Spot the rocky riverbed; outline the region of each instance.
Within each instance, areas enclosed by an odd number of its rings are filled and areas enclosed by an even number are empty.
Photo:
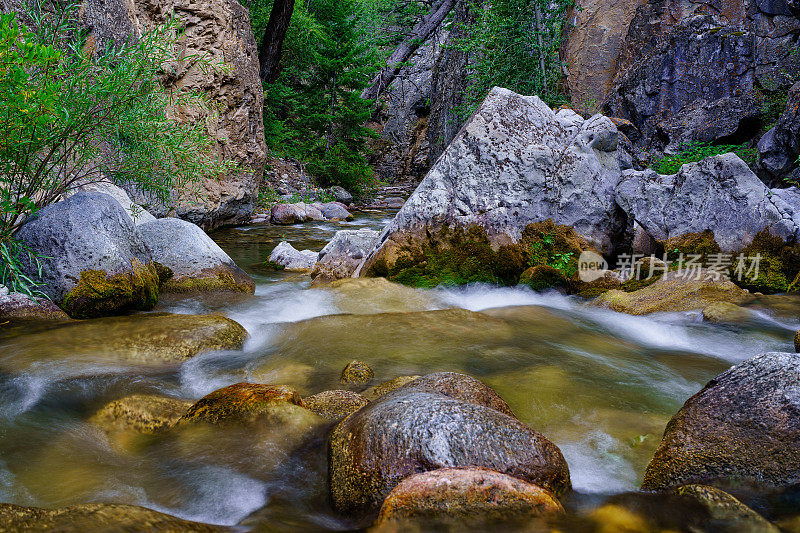
[[[60,524],[151,523],[191,529],[238,525],[253,530],[337,530],[367,527],[380,515],[379,528],[394,528],[412,516],[424,516],[423,527],[465,527],[467,517],[576,531],[707,529],[712,522],[736,528],[745,518],[767,529],[793,521],[797,500],[785,476],[771,475],[772,484],[723,485],[728,493],[711,488],[684,488],[684,494],[638,492],[643,480],[649,490],[681,476],[681,467],[696,471],[683,453],[680,468],[666,469],[648,463],[669,453],[670,440],[660,441],[668,422],[688,399],[718,374],[763,352],[793,352],[800,296],[755,297],[743,305],[746,321],[710,323],[699,310],[634,316],[587,304],[583,297],[477,284],[458,288],[415,289],[378,279],[353,279],[310,287],[310,275],[275,269],[263,261],[283,239],[300,249],[320,250],[339,229],[381,229],[395,214],[390,211],[356,216],[353,221],[315,222],[292,226],[251,225],[218,231],[213,238],[256,283],[255,293],[167,293],[152,312],[119,318],[0,329],[3,433],[0,437],[4,501],[27,508],[3,510],[20,524]],[[205,339],[216,330],[217,343],[197,344],[187,332],[180,357],[164,357],[180,340],[174,335],[156,343],[157,324],[172,332],[181,329],[162,313],[222,315],[242,325],[248,337],[218,321],[205,326]],[[796,356],[784,356],[762,368],[783,369],[784,381],[776,385],[767,377],[744,387],[745,393],[780,386],[785,399],[796,384]],[[441,505],[451,508],[472,509],[454,523],[442,523]],[[669,434],[707,438],[689,422]],[[502,505],[487,505],[477,486],[490,487]],[[416,472],[463,464],[475,468],[411,476]],[[701,395],[681,411],[703,415]],[[765,404],[758,413],[763,421],[778,410]],[[735,398],[727,409],[749,409],[747,401]],[[339,418],[361,408],[346,424],[336,427]],[[437,480],[444,477],[453,488],[443,493]],[[119,506],[67,508],[94,502]],[[415,457],[416,465],[395,459],[403,454]],[[678,484],[698,483],[699,479],[683,476]],[[60,509],[37,514],[30,506]],[[735,372],[720,385],[738,382]],[[725,430],[740,437],[742,428]],[[758,376],[757,364],[747,373]]]

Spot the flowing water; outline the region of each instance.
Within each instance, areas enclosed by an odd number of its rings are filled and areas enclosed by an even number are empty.
[[[466,372],[493,386],[521,419],[559,445],[568,463],[577,496],[573,507],[583,512],[608,496],[636,489],[668,420],[685,401],[715,375],[738,362],[765,351],[790,349],[800,307],[797,298],[779,297],[754,312],[752,321],[742,327],[724,327],[703,322],[699,313],[674,313],[636,317],[587,306],[581,299],[523,289],[479,286],[417,290],[377,280],[358,280],[333,288],[312,288],[307,276],[272,270],[263,263],[273,246],[285,238],[299,248],[320,249],[336,230],[348,227],[383,227],[393,213],[363,214],[351,223],[315,223],[291,227],[251,226],[222,230],[213,237],[257,281],[256,297],[163,298],[157,310],[179,313],[221,313],[241,323],[251,335],[242,351],[204,353],[180,365],[145,365],[119,356],[113,346],[104,345],[104,327],[0,329],[0,502],[53,507],[86,502],[133,503],[202,522],[268,530],[348,529],[355,525],[330,509],[326,485],[325,426],[299,440],[290,428],[256,436],[231,430],[167,439],[144,438],[115,441],[89,421],[93,413],[108,401],[133,393],[157,393],[191,401],[224,386],[241,381],[293,385],[303,396],[338,387],[341,369],[353,358],[367,362],[376,371],[373,384],[400,376],[442,371]]]

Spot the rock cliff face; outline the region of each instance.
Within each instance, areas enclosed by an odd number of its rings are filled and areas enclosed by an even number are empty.
[[[173,214],[208,229],[224,224],[242,222],[252,215],[258,181],[263,174],[266,157],[262,115],[263,99],[256,46],[252,33],[247,9],[235,0],[170,0],[159,2],[144,0],[88,0],[82,13],[82,19],[96,43],[119,43],[139,35],[144,30],[167,21],[173,12],[185,29],[180,45],[185,56],[202,54],[221,67],[207,72],[189,62],[170,64],[163,81],[168,87],[180,90],[197,90],[208,97],[216,113],[178,106],[171,111],[174,117],[187,121],[206,121],[216,154],[239,164],[242,171],[201,183],[198,199],[187,191],[175,191],[176,208],[172,214],[169,206],[149,205],[151,211],[158,217]],[[134,200],[140,203],[149,203],[137,191],[130,189]]]
[[[636,128],[629,137],[640,147],[673,150],[685,142],[700,141],[738,144],[758,137],[771,119],[762,110],[772,102],[779,101],[800,74],[800,57],[795,52],[797,39],[800,34],[800,20],[793,16],[785,0],[759,1],[751,0],[694,2],[686,0],[621,0],[611,3],[582,0],[574,11],[562,52],[568,67],[568,87],[575,106],[596,102],[607,114],[629,120]]]

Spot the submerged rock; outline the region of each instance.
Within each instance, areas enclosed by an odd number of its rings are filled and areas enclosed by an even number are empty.
[[[134,441],[141,435],[152,435],[170,428],[176,424],[180,418],[191,406],[193,402],[152,394],[134,394],[109,402],[89,418],[88,422],[100,428],[116,446],[123,450],[135,449]]]
[[[727,302],[715,302],[702,309],[703,318],[709,322],[719,324],[741,324],[747,322],[751,315],[748,310],[740,306]]]
[[[713,303],[722,302],[738,305],[749,301],[753,298],[748,292],[726,279],[717,279],[707,271],[703,271],[691,273],[687,270],[682,273],[678,271],[669,272],[647,287],[631,292],[624,292],[620,290],[609,290],[593,301],[593,305],[610,308],[615,311],[635,315],[639,315],[657,312],[685,311],[706,308]]]
[[[661,443],[645,473],[642,488],[646,490],[660,490],[681,485],[697,483],[705,484],[717,482],[743,483],[752,482],[769,487],[783,487],[800,482],[800,354],[771,352],[749,359],[714,378],[698,393],[689,399],[668,424]]]
[[[544,437],[514,418],[492,408],[462,401],[436,393],[401,389],[385,395],[349,416],[336,427],[329,437],[330,486],[334,504],[342,512],[376,510],[395,486],[403,479],[415,473],[449,467],[469,466],[489,468],[538,485],[560,496],[570,489],[569,471],[560,450]]]
[[[72,532],[97,531],[139,531],[174,532],[178,531],[199,532],[219,532],[227,530],[221,527],[189,521],[142,507],[128,505],[91,503],[53,509],[26,507],[10,504],[0,504],[0,521],[6,531],[49,531]]]
[[[33,297],[20,293],[10,293],[5,288],[5,294],[0,293],[0,321],[17,320],[70,320],[69,316],[61,309],[51,301],[40,297]]]
[[[180,363],[201,352],[216,350],[241,348],[247,336],[246,330],[233,320],[220,316],[208,315],[147,314],[122,317],[111,317],[85,321],[73,321],[55,325],[48,330],[17,336],[3,342],[4,349],[13,350],[20,358],[6,358],[3,362],[7,370],[25,370],[34,361],[70,360],[79,368],[78,363],[104,363],[112,366],[122,364],[171,364]]]
[[[391,522],[401,522],[406,520],[423,521],[427,524],[443,522],[463,525],[471,523],[496,526],[503,522],[526,519],[553,513],[563,513],[564,509],[552,493],[538,486],[505,474],[484,468],[466,467],[462,468],[445,468],[411,475],[400,482],[389,494],[383,503],[376,523],[379,527]]]
[[[355,360],[347,364],[347,366],[342,370],[341,383],[360,384],[364,384],[369,382],[374,376],[373,370],[365,363],[361,361]]]
[[[779,529],[753,510],[731,495],[717,488],[701,485],[686,485],[676,489],[674,494],[695,500],[709,511],[710,517],[714,522],[715,531],[735,533],[736,532],[759,533],[779,533]]]
[[[283,241],[274,248],[269,257],[269,261],[274,264],[284,267],[285,270],[302,272],[311,270],[317,261],[318,253],[311,250],[297,250],[289,242]]]
[[[339,420],[351,414],[370,402],[360,394],[351,391],[343,390],[329,390],[303,398],[303,403],[306,408],[324,418],[331,420]]]
[[[25,222],[16,234],[16,238],[38,257],[42,267],[41,290],[73,318],[86,318],[117,314],[136,309],[143,310],[151,309],[157,303],[159,291],[159,278],[149,250],[131,219],[119,203],[107,194],[96,192],[79,192],[66,200],[47,206]],[[24,264],[25,273],[34,280],[39,279],[37,266],[29,261]]]
[[[361,229],[357,230],[338,230],[332,239],[319,253],[319,259],[312,272],[316,282],[327,282],[352,276],[369,252],[376,245],[379,233],[370,229]]]
[[[154,261],[171,270],[172,276],[163,283],[162,288],[164,292],[182,293],[204,291],[232,291],[253,294],[255,290],[254,282],[199,226],[186,221],[174,218],[163,218],[138,226],[145,242],[151,251]]]
[[[286,416],[293,416],[306,410],[299,394],[292,387],[244,383],[238,383],[215,391],[205,396],[192,405],[189,409],[181,418],[181,423],[196,422],[204,422],[212,424],[217,424],[231,422],[252,422],[263,416],[280,419]]]

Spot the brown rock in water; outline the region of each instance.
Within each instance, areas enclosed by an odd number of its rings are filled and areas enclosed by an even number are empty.
[[[735,483],[754,483],[759,486],[782,487],[800,482],[800,354],[771,352],[749,359],[714,378],[698,393],[689,399],[668,424],[660,445],[645,472],[642,490],[661,490],[686,484]]]
[[[409,376],[400,376],[391,380],[381,383],[362,392],[361,394],[369,401],[373,401],[382,396],[397,389],[410,382],[420,377],[419,375],[411,375]]]
[[[138,432],[150,434],[174,426],[192,405],[190,401],[150,394],[135,394],[112,401],[99,410],[90,418],[89,422],[97,425],[108,432],[118,430],[134,430]]]
[[[747,321],[750,316],[750,312],[746,309],[740,306],[727,302],[715,302],[703,309],[702,313],[705,320],[717,324],[741,324]]]
[[[30,297],[20,293],[8,293],[10,294],[0,295],[0,322],[5,321],[32,320],[70,320],[70,317],[53,302],[44,298]]]
[[[145,508],[131,505],[103,504],[91,503],[53,509],[20,506],[9,504],[0,504],[0,521],[3,531],[51,531],[79,533],[93,531],[144,531],[167,532],[225,532],[227,528],[189,521]]]
[[[510,416],[491,408],[462,401],[435,393],[400,389],[380,397],[339,423],[329,437],[329,466],[331,494],[336,508],[344,512],[364,512],[377,509],[389,493],[401,480],[415,473],[449,467],[469,466],[493,469],[538,485],[558,495],[563,494],[571,488],[568,467],[558,447],[537,432]]]
[[[497,522],[526,519],[553,513],[563,513],[564,509],[552,493],[534,484],[485,468],[466,467],[462,468],[444,468],[412,475],[400,482],[389,494],[381,507],[376,526],[381,526],[393,522],[400,522],[410,519],[436,523],[443,521],[460,524]]]
[[[215,391],[205,396],[192,405],[186,413],[180,419],[181,423],[190,422],[204,422],[215,424],[233,421],[242,422],[250,422],[262,415],[270,415],[273,411],[287,409],[292,412],[292,406],[303,409],[303,403],[299,394],[292,387],[245,383],[238,383]]]
[[[349,363],[343,370],[341,377],[341,382],[349,384],[364,384],[370,381],[374,376],[373,370],[365,363],[361,361],[355,360]]]
[[[714,279],[710,273],[703,271],[698,275],[681,275],[681,271],[673,271],[665,274],[658,280],[646,287],[632,292],[625,292],[618,290],[611,290],[603,294],[593,301],[593,305],[610,308],[614,311],[637,315],[659,312],[685,311],[705,308],[716,302],[725,302],[737,305],[752,301],[752,295],[726,279]]]
[[[402,386],[400,390],[404,391],[427,392],[439,394],[466,402],[491,408],[513,417],[515,416],[508,404],[490,387],[479,380],[467,375],[453,372],[440,372],[426,375],[413,380]]]
[[[795,350],[796,352],[800,352],[800,330],[799,330],[795,333],[794,340],[794,344]]]
[[[351,414],[370,402],[360,394],[351,391],[343,390],[329,390],[304,398],[303,403],[306,408],[324,418],[331,420],[339,420]]]
[[[701,485],[685,485],[675,490],[674,494],[695,500],[709,511],[711,519],[715,521],[716,531],[735,533],[736,532],[759,533],[779,533],[779,529],[753,510],[731,495],[717,488]]]

